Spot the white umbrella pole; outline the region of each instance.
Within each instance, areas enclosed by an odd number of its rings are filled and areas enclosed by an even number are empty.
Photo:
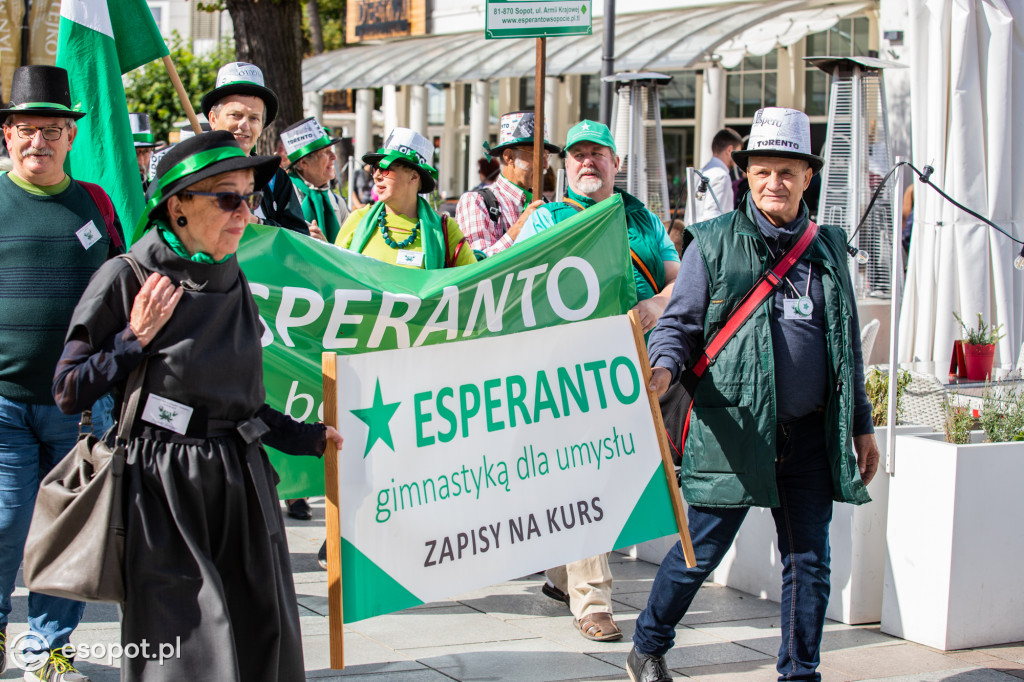
[[[890,476],[895,476],[895,435],[897,404],[897,394],[899,363],[898,358],[899,323],[903,291],[902,225],[903,187],[902,181],[904,166],[899,165],[894,174],[892,213],[893,223],[892,230],[891,289],[892,293],[890,319],[889,362],[889,382],[886,437],[887,443],[885,470]],[[896,156],[896,163],[901,164],[904,159]]]

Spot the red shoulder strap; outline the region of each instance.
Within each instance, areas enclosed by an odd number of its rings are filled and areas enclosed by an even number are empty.
[[[108,234],[115,245],[119,248],[124,248],[124,242],[115,227],[115,214],[112,202],[104,190],[97,184],[78,180],[78,183],[88,192],[101,214]]]
[[[699,378],[727,343],[760,305],[769,297],[782,282],[789,269],[796,263],[817,235],[819,228],[812,220],[799,239],[776,263],[773,267],[763,274],[734,310],[722,328],[710,339],[692,370]]]

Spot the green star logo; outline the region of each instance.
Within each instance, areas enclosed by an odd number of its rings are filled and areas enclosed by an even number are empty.
[[[394,451],[394,447],[389,423],[400,405],[400,401],[392,403],[384,403],[378,378],[375,389],[373,403],[369,408],[355,409],[351,410],[352,414],[368,425],[367,443],[364,454],[364,458],[368,455],[375,443],[380,439]]]

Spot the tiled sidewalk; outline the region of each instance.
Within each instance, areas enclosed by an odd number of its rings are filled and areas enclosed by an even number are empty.
[[[305,658],[309,681],[430,682],[447,680],[528,681],[585,680],[628,680],[624,667],[636,615],[644,606],[657,566],[613,553],[615,617],[625,633],[622,642],[592,643],[579,636],[565,607],[539,593],[544,577],[535,575],[405,611],[346,626],[344,671],[330,670],[325,572],[316,565],[316,554],[323,537],[323,504],[315,499],[316,522],[287,522],[301,616]],[[675,678],[714,682],[770,682],[776,679],[774,667],[778,644],[778,605],[728,588],[706,584],[677,632],[676,646],[667,657]],[[881,634],[877,626],[849,626],[829,621],[825,628],[821,672],[825,682],[884,680],[899,682],[1018,682],[1024,678],[1024,643],[947,654]],[[91,645],[116,643],[120,637],[115,607],[90,604],[73,641]],[[78,667],[96,682],[113,682],[119,679],[115,661],[80,661]],[[25,629],[26,591],[20,587],[15,595],[10,637]],[[19,671],[9,670],[0,679],[20,679]]]

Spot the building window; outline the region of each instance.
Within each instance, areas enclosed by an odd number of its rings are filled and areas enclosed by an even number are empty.
[[[870,22],[867,16],[840,20],[836,25],[827,31],[811,34],[806,37],[806,56],[872,56],[869,44]],[[810,116],[823,116],[827,114],[830,88],[830,79],[828,75],[816,68],[808,66],[805,73],[805,90],[806,94],[805,111]]]
[[[673,77],[669,84],[660,89],[659,97],[662,119],[696,119],[697,71],[682,71],[680,72],[669,72]]]
[[[438,84],[427,84],[428,102],[428,125],[444,125],[447,106],[447,90]]]
[[[758,109],[769,106],[775,106],[777,102],[778,56],[776,49],[761,57],[753,56],[745,57],[740,64],[727,72],[726,83],[726,118],[737,118],[748,119],[754,115]]]
[[[155,22],[161,34],[166,36],[170,33],[168,25],[169,17],[169,2],[162,0],[161,1],[151,2],[147,3],[152,14]]]
[[[601,81],[599,76],[582,75],[580,82],[580,119],[599,120],[600,116],[600,99]]]
[[[531,110],[534,108],[535,96],[535,77],[525,77],[519,79],[519,110]]]

